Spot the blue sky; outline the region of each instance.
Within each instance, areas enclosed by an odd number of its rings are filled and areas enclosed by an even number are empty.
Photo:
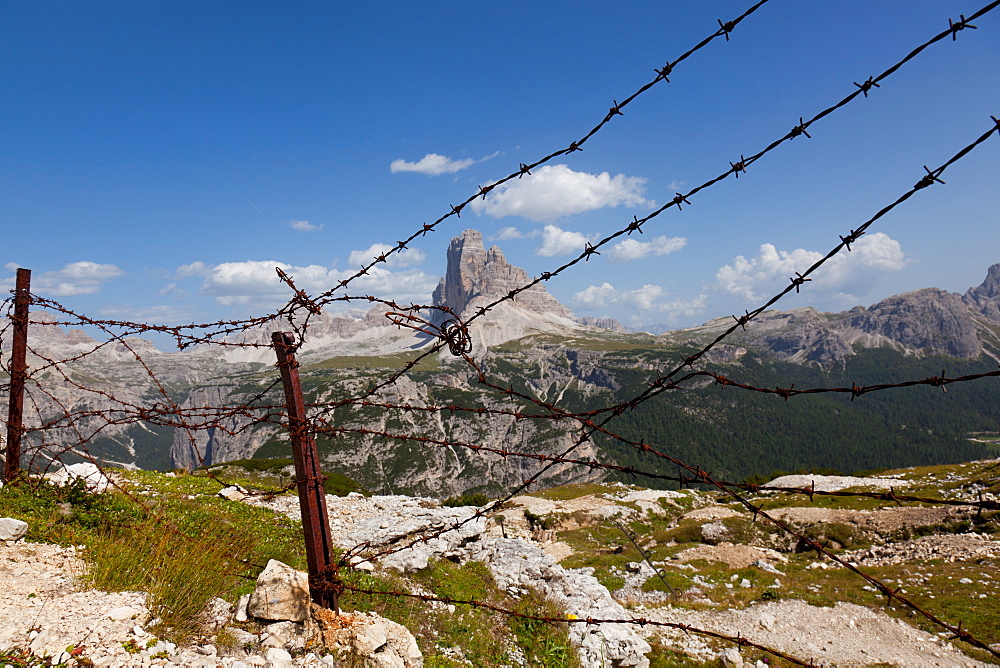
[[[750,2],[529,2],[490,3],[0,2],[0,289],[10,289],[17,265],[34,270],[34,291],[94,317],[173,323],[205,322],[264,313],[288,298],[273,269],[279,263],[310,292],[322,292],[378,252],[491,182],[583,136],[612,105],[651,79],[657,69],[748,8]],[[471,226],[502,247],[509,260],[536,275],[569,260],[587,240],[600,238],[714,176],[838,100],[955,20],[987,3],[905,0],[811,3],[772,0],[736,28],[729,42],[715,40],[629,106],[579,151],[556,160],[449,220],[352,292],[429,303],[450,237]],[[884,205],[988,128],[990,114],[1000,116],[1000,8],[974,22],[979,27],[933,46],[872,91],[758,161],[739,180],[729,178],[647,224],[645,234],[550,281],[548,289],[580,315],[613,316],[630,325],[687,326],[754,307]],[[993,139],[954,166],[943,177],[947,184],[926,189],[873,227],[853,252],[779,306],[840,310],[929,285],[960,292],[982,281],[988,266],[1000,260],[1000,139]]]

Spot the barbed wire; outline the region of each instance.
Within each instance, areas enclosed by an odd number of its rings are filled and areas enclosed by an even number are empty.
[[[459,605],[488,610],[513,618],[543,622],[549,624],[586,625],[621,624],[633,626],[673,629],[733,643],[740,647],[750,647],[770,654],[800,666],[816,666],[812,661],[805,662],[781,651],[761,644],[755,643],[740,635],[733,636],[681,623],[653,620],[642,617],[618,619],[598,618],[556,617],[519,612],[486,602],[473,599],[464,599],[407,592],[398,590],[385,590],[357,587],[346,583],[341,585],[346,590],[373,596],[383,595],[451,605]]]
[[[739,328],[743,328],[750,321],[793,289],[797,289],[811,274],[852,241],[842,238],[840,243],[824,257],[817,261],[788,286],[773,297],[763,306],[747,314],[696,353],[687,357],[671,371],[649,383],[647,389],[627,402],[618,403],[599,423],[582,419],[584,430],[575,442],[510,493],[503,499],[499,499],[490,506],[487,513],[534,485],[549,470],[588,440],[596,432],[627,442],[603,427],[626,409],[630,410],[666,391],[678,387],[671,379],[700,358]],[[525,400],[549,410],[557,410],[554,406],[525,393],[489,382],[480,366],[466,353],[461,358],[478,371],[479,383],[502,393]],[[1000,132],[1000,121],[993,117],[994,127],[962,149],[933,173],[936,179],[949,166],[991,137],[995,131]],[[866,231],[870,225],[924,187],[921,181],[891,204],[883,208],[851,234],[855,239]],[[410,547],[415,543],[401,543],[391,549],[394,553]],[[445,529],[441,533],[459,528],[466,522],[473,521],[474,517]],[[998,374],[990,373],[979,377],[992,377]],[[681,465],[680,461],[667,457],[672,462]],[[501,303],[506,298],[502,298],[493,303]],[[642,449],[645,444],[634,444]],[[475,315],[485,313],[480,309]]]
[[[893,387],[906,387],[918,384],[923,384],[942,387],[951,382],[957,382],[961,380],[973,380],[975,379],[996,376],[997,372],[990,372],[982,374],[975,374],[968,377],[949,379],[944,374],[923,380],[913,381],[904,381],[903,383],[891,384],[882,384],[865,388],[859,388],[856,384],[849,388],[813,388],[809,390],[803,390],[785,389],[779,388],[772,390],[765,388],[760,388],[733,381],[724,376],[707,372],[693,372],[688,377],[694,377],[706,375],[712,377],[716,382],[725,386],[730,385],[753,391],[772,393],[787,399],[790,396],[799,396],[797,395],[823,391],[831,391],[850,392],[852,397],[859,396],[867,391],[871,391]],[[974,147],[992,135],[993,128],[989,132],[981,136],[978,140],[968,147],[959,152],[956,156],[943,167],[935,172],[928,170],[928,174],[935,177],[939,176],[945,167],[967,153]],[[526,453],[507,453],[508,455],[513,454],[517,456],[528,456],[543,461],[548,461],[553,462],[560,461],[564,462],[569,460],[565,456],[559,457],[548,457],[540,455],[534,455]],[[710,476],[704,472],[694,469],[695,478],[704,484],[712,484],[719,486],[721,484],[712,480]],[[958,638],[977,644],[969,640],[970,637],[967,631],[963,631],[958,627],[944,626],[956,634]],[[907,600],[898,596],[890,589],[882,585],[879,590],[884,591],[891,601],[894,598],[905,604],[910,604]],[[493,387],[510,395],[516,394],[522,398],[526,398],[533,399],[521,393],[517,393],[511,388],[503,388],[499,386],[493,385]],[[666,384],[659,380],[651,386],[667,389],[671,389],[677,387],[678,383],[674,382]],[[135,356],[149,375],[155,378],[155,376],[149,368],[141,361],[141,357],[136,354],[132,351]],[[606,465],[601,465],[595,462],[574,462],[577,463],[583,463],[594,468],[606,468]],[[45,369],[58,367],[58,363],[52,360],[46,360]],[[719,487],[732,494],[735,499],[748,503],[740,497],[733,493],[731,489],[727,490],[724,487]],[[690,365],[690,358],[686,358],[684,364],[680,365],[677,369],[678,370]],[[885,208],[882,212],[889,210],[893,206],[905,200],[905,196],[889,207]],[[464,352],[460,351],[470,364],[476,364]],[[841,247],[846,247],[850,241],[842,239]],[[480,374],[481,383],[484,375],[481,369],[477,365],[476,367]],[[927,618],[937,623],[941,621],[932,616]],[[800,279],[804,279],[809,274],[808,270],[807,273],[799,275]],[[741,327],[745,325],[745,322],[741,322],[737,319],[737,326]],[[914,190],[910,190],[910,194],[920,188],[920,182]],[[114,398],[111,394],[105,393],[103,394],[109,398]],[[760,513],[764,516],[772,520],[774,519],[764,513]],[[175,414],[179,411],[175,406],[172,412]],[[556,417],[567,417],[566,414],[553,416]],[[425,438],[422,441],[427,442],[433,440]],[[870,580],[871,584],[876,584],[876,580]],[[68,376],[63,374],[64,379],[69,380]],[[791,289],[786,287],[785,294]],[[449,442],[448,445],[454,445],[454,442]],[[736,330],[734,325],[730,331]],[[75,422],[71,420],[71,424],[75,426]],[[990,508],[993,506],[985,505],[984,507]],[[157,386],[162,390],[162,384]],[[874,218],[864,226],[865,228]],[[444,340],[448,337],[441,336]],[[864,577],[869,577],[859,572]],[[756,512],[760,512],[759,506]],[[492,384],[486,382],[487,386]],[[851,234],[856,235],[857,231]],[[80,359],[78,357],[71,360]],[[813,494],[816,491],[811,490]],[[924,614],[925,610],[920,613]],[[148,416],[148,412],[144,415]]]
[[[768,152],[801,135],[809,136],[809,127],[860,96],[867,98],[874,88],[930,46],[975,25],[970,23],[1000,5],[996,0],[932,37],[877,76],[868,77],[840,101],[803,121],[759,151],[730,164],[728,169],[640,219],[637,215],[626,225],[583,250],[576,258],[483,305],[466,318],[443,305],[405,305],[373,296],[334,294],[452,216],[459,217],[463,208],[506,182],[531,175],[531,170],[557,157],[575,152],[641,94],[668,78],[676,65],[721,36],[728,40],[733,28],[768,1],[761,0],[731,22],[719,22],[719,29],[677,58],[656,71],[657,77],[611,107],[603,119],[580,139],[484,187],[429,225],[425,225],[317,298],[296,287],[294,277],[277,268],[278,279],[291,290],[293,297],[278,311],[255,318],[173,326],[90,318],[52,300],[30,294],[31,304],[60,315],[54,320],[29,320],[36,327],[90,326],[99,329],[107,339],[62,360],[34,346],[29,352],[42,363],[31,368],[27,393],[38,421],[24,433],[41,438],[30,453],[47,460],[46,468],[70,453],[106,467],[85,448],[103,430],[141,422],[182,429],[197,463],[207,465],[193,434],[213,428],[232,435],[251,429],[284,426],[285,405],[267,400],[280,381],[276,380],[237,405],[225,406],[185,406],[173,399],[155,369],[127,339],[133,335],[155,331],[173,337],[179,350],[202,345],[260,348],[270,344],[245,338],[287,325],[295,332],[296,348],[306,342],[311,319],[333,302],[365,302],[378,305],[393,325],[410,328],[434,341],[400,368],[375,380],[360,394],[308,404],[312,414],[304,429],[310,433],[388,439],[539,462],[538,469],[507,494],[474,511],[469,518],[434,529],[402,535],[386,548],[363,542],[346,550],[338,563],[346,566],[359,554],[370,560],[396,553],[501,510],[509,500],[540,482],[556,466],[575,467],[597,473],[614,472],[681,484],[700,484],[724,493],[756,518],[765,519],[822,556],[857,574],[892,602],[897,601],[964,642],[1000,657],[1000,653],[964,629],[941,619],[799,530],[764,510],[764,502],[748,498],[765,492],[815,496],[856,496],[899,503],[922,503],[982,510],[1000,510],[996,499],[942,499],[886,492],[821,491],[811,487],[786,488],[723,481],[644,442],[626,438],[607,427],[616,417],[667,391],[679,390],[695,380],[785,399],[823,393],[850,394],[852,400],[867,393],[924,385],[943,389],[951,383],[980,381],[1000,376],[1000,370],[950,377],[946,375],[852,387],[764,388],[716,372],[694,369],[694,364],[724,340],[747,325],[792,290],[799,291],[822,265],[863,236],[871,225],[918,192],[941,181],[944,171],[1000,130],[1000,120],[936,169],[927,168],[913,187],[848,234],[825,255],[796,276],[764,304],[740,317],[696,353],[685,356],[668,372],[655,376],[641,393],[626,401],[590,410],[570,410],[505,384],[472,356],[473,342],[469,327],[490,310],[591,257],[620,236],[642,231],[645,224],[670,208],[690,204],[689,198],[731,176],[737,177]],[[581,432],[561,453],[523,452],[454,439],[337,424],[331,417],[336,410],[369,408],[391,411],[503,416],[515,421],[567,421]],[[532,411],[501,406],[414,405],[375,398],[418,367],[423,360],[446,349],[471,370],[471,378],[503,400],[527,402]],[[112,389],[92,386],[71,373],[78,363],[120,346],[135,363],[157,396],[155,403],[118,396]],[[714,633],[682,624],[636,619],[565,619],[526,615],[480,602],[350,587],[338,584],[357,593],[415,597],[423,600],[485,607],[499,613],[552,623],[651,625],[678,629],[762,650],[800,665],[813,665],[743,638]],[[682,473],[674,476],[570,455],[595,434],[602,434],[653,458],[674,463]],[[78,389],[111,407],[71,408],[58,394],[58,386]],[[278,490],[249,490],[257,494],[274,495],[301,483],[296,479]],[[0,341],[5,340],[12,317],[0,332]],[[206,468],[209,476],[220,485],[229,486]],[[10,312],[11,300],[4,301],[1,309]],[[118,486],[144,508],[148,506]],[[10,392],[10,382],[0,388]]]

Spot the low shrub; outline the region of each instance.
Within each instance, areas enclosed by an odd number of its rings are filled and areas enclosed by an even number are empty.
[[[449,507],[475,506],[480,507],[486,505],[491,501],[491,498],[485,494],[479,493],[463,493],[462,495],[450,497],[442,501],[442,505]]]

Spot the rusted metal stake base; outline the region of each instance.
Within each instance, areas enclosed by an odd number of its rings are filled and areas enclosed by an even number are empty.
[[[339,615],[338,595],[331,587],[330,578],[337,573],[332,557],[332,542],[321,469],[315,440],[308,428],[299,378],[298,365],[293,352],[294,339],[291,333],[274,332],[272,339],[284,388],[292,448],[307,556],[310,585],[310,595],[313,602],[322,607],[333,610]]]

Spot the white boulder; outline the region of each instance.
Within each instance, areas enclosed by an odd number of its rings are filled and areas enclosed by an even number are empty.
[[[233,485],[224,488],[217,493],[219,497],[232,501],[241,501],[247,497],[246,490],[237,485]]]
[[[89,462],[82,462],[75,464],[69,465],[47,476],[52,483],[58,485],[64,485],[78,478],[83,479],[88,490],[97,493],[102,493],[108,490],[113,484],[110,478],[105,475],[97,465]]]
[[[12,518],[0,518],[0,540],[13,542],[19,540],[25,536],[28,530],[29,526],[26,522]]]
[[[247,609],[249,614],[257,618],[267,620],[305,622],[309,617],[310,598],[307,573],[296,570],[287,565],[272,559],[258,577],[256,588],[250,597]]]

